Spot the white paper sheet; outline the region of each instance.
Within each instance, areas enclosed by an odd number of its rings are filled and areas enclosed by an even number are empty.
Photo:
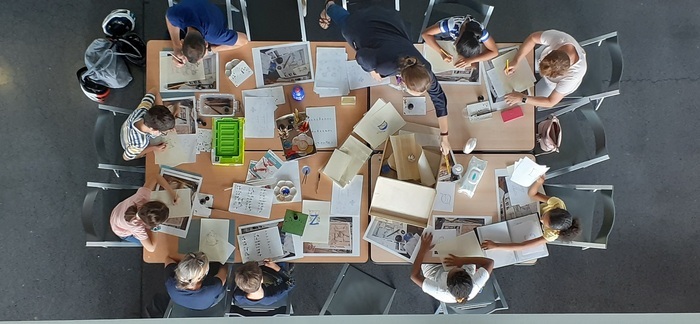
[[[355,175],[350,183],[345,187],[340,187],[337,183],[333,183],[330,215],[338,215],[359,216],[360,214],[363,188],[363,175]]]
[[[267,258],[273,259],[274,260],[284,255],[281,239],[278,229],[274,227],[264,229],[244,234],[240,234],[237,236],[242,260],[243,263],[250,261],[262,261]]]
[[[439,53],[426,44],[424,44],[423,49],[423,54],[425,58],[430,64],[433,72],[438,73],[446,71],[456,70],[454,64],[459,58],[456,51],[452,41],[442,41],[438,40],[437,44],[452,56],[452,61],[448,62],[444,61]]]
[[[335,148],[338,144],[337,138],[336,117],[335,106],[330,106],[328,107],[312,107],[306,108],[306,112],[315,144],[318,149],[325,148]]]
[[[181,189],[175,189],[176,195],[178,196],[178,200],[177,204],[173,204],[172,198],[169,193],[165,190],[151,191],[151,200],[154,201],[155,200],[160,201],[167,205],[169,209],[169,214],[168,218],[176,218],[189,217],[192,215],[192,211],[191,190],[188,188]]]
[[[269,218],[274,198],[273,189],[261,188],[238,183],[234,183],[229,206],[229,211],[231,212],[258,217]]]
[[[491,225],[479,227],[477,229],[481,242],[489,240],[499,243],[511,243],[507,222],[499,222]],[[485,253],[486,257],[494,260],[494,268],[497,268],[517,263],[516,255],[513,251],[507,250],[486,250]]]
[[[360,65],[354,60],[346,62],[346,70],[348,78],[350,89],[352,90],[369,87],[380,85],[385,85],[390,83],[390,78],[388,77],[384,78],[380,81],[376,81],[370,74],[369,72],[364,71]]]
[[[284,104],[286,101],[284,91],[284,89],[281,85],[276,87],[262,88],[257,89],[245,90],[242,91],[242,97],[271,97],[275,98],[275,104],[277,105]]]
[[[404,120],[391,103],[387,103],[380,99],[378,99],[366,114],[355,126],[354,131],[357,134],[370,144],[370,147],[375,149],[388,138],[395,133],[407,123]]]
[[[409,116],[415,115],[416,116],[422,116],[426,115],[427,107],[426,97],[422,96],[420,97],[403,97],[403,114]]]
[[[271,97],[244,97],[245,120],[244,135],[247,138],[274,138],[275,132],[275,111],[277,107],[275,103],[275,98]]]
[[[526,157],[516,162],[515,168],[511,177],[511,181],[521,186],[529,188],[538,178],[546,173],[549,169],[548,167],[538,164],[527,157]]]
[[[347,53],[344,47],[340,48],[331,48],[317,47],[316,62],[316,69],[314,91],[321,97],[340,96],[348,94],[350,90],[346,70]]]
[[[330,225],[330,208],[331,203],[326,201],[322,201],[304,200],[302,203],[302,213],[309,215],[305,229],[301,240],[305,242],[328,244]]]
[[[226,255],[230,222],[225,219],[202,219],[201,222],[199,246],[199,250],[207,255],[210,261],[224,263],[231,254]]]
[[[479,242],[474,231],[472,231],[462,235],[456,236],[456,230],[452,229],[451,231],[455,234],[451,239],[447,239],[441,242],[437,242],[433,250],[433,255],[441,257],[443,259],[451,254],[461,257],[483,257],[484,253],[481,249]]]
[[[528,64],[527,60],[521,60],[516,67],[515,72],[510,75],[506,75],[504,71],[505,70],[507,61],[512,64],[517,51],[514,50],[500,55],[492,60],[493,69],[487,70],[487,75],[490,79],[498,97],[502,97],[511,92],[515,91],[519,92],[524,91],[534,86],[535,79],[532,68]]]
[[[200,80],[205,80],[204,66],[200,63],[185,63],[185,65],[181,67],[175,66],[172,56],[160,56],[160,64],[161,74],[167,84]]]
[[[520,205],[524,206],[534,202],[528,194],[529,188],[521,186],[512,182],[511,178],[507,176],[506,180],[505,178],[508,191],[511,205]]]
[[[212,130],[210,129],[206,129],[201,128],[197,129],[197,152],[211,152],[212,146]]]
[[[508,225],[510,233],[511,241],[515,243],[519,243],[536,238],[541,237],[543,233],[539,218],[537,214],[533,214],[508,221]],[[548,256],[548,251],[545,243],[544,245],[535,246],[530,248],[515,252],[517,257],[522,260],[530,260],[536,258],[544,257]]]
[[[437,183],[436,189],[437,191],[433,207],[433,211],[453,212],[456,186],[456,183],[450,182],[441,181]]]
[[[197,144],[197,134],[177,134],[173,132],[169,132],[164,138],[163,141],[167,146],[166,150],[162,152],[160,151],[155,151],[155,164],[172,166],[174,167],[184,163],[192,163],[196,162]]]

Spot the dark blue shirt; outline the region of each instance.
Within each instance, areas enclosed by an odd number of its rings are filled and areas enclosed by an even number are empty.
[[[181,0],[178,4],[171,7],[167,10],[166,16],[171,24],[185,31],[188,27],[192,27],[201,32],[205,40],[212,45],[234,45],[238,39],[238,35],[236,31],[228,29],[227,24],[227,19],[218,7],[207,0]]]
[[[212,276],[207,276],[203,281],[200,289],[192,291],[190,290],[181,290],[176,287],[177,281],[175,278],[175,270],[178,265],[174,263],[169,265],[165,269],[165,274],[166,278],[165,283],[166,289],[173,302],[179,305],[190,309],[201,310],[208,309],[219,301],[225,293],[225,287],[219,278]]]
[[[251,300],[247,298],[247,293],[237,288],[233,292],[233,304],[242,306],[259,305],[267,306],[272,305],[285,298],[295,285],[294,281],[284,269],[277,272],[265,266],[261,266],[264,278],[262,286],[264,294],[263,298],[259,300]]]
[[[430,73],[432,82],[428,91],[436,111],[437,117],[447,116],[447,99],[433,72],[429,63],[415,47],[409,37],[402,20],[396,11],[377,7],[372,7],[350,14],[342,31],[347,42],[355,48],[357,62],[367,72],[374,71],[384,77],[395,75],[399,72],[399,59],[403,57],[414,57],[424,64]]]

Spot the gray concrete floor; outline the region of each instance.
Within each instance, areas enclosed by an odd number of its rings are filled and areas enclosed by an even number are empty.
[[[532,31],[553,28],[567,31],[581,40],[617,30],[625,59],[625,72],[621,95],[607,100],[599,112],[605,123],[611,160],[584,170],[556,178],[555,183],[615,184],[617,220],[607,251],[550,247],[550,255],[533,267],[511,267],[495,271],[513,313],[588,312],[698,312],[700,301],[693,296],[698,287],[695,271],[700,265],[693,238],[698,236],[697,200],[693,191],[699,180],[694,171],[700,150],[696,122],[700,116],[696,109],[699,68],[696,63],[700,47],[700,21],[694,1],[665,1],[539,0],[515,1],[493,0],[496,9],[488,29],[498,42],[519,42]],[[139,184],[139,177],[117,180],[106,171],[97,171],[92,136],[97,106],[81,94],[74,73],[81,66],[84,49],[93,39],[101,36],[100,24],[105,15],[114,8],[127,8],[137,13],[138,31],[148,39],[159,39],[165,35],[164,15],[166,0],[132,1],[121,0],[3,1],[0,13],[0,27],[5,33],[0,39],[0,106],[4,114],[0,130],[2,163],[0,167],[0,209],[3,255],[0,264],[0,320],[129,318],[141,316],[142,306],[158,291],[162,291],[161,266],[143,264],[138,249],[86,249],[79,217],[86,181],[118,181]],[[300,265],[295,272],[299,283],[294,295],[295,310],[303,315],[319,312],[341,265]],[[399,288],[391,313],[431,313],[437,304],[410,282],[408,266],[380,266],[366,264],[359,267]],[[110,96],[110,104],[135,107],[144,90],[142,69],[133,69],[134,83]],[[309,40],[339,39],[336,31],[322,32],[316,23],[321,0],[312,2],[307,22]],[[409,17],[412,31],[419,23],[424,0],[403,1],[403,13]]]

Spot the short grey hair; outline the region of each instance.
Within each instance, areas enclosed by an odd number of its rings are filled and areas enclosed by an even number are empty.
[[[176,288],[183,290],[194,290],[198,283],[204,279],[209,270],[209,264],[207,256],[202,252],[195,252],[191,253],[188,253],[185,257],[177,266],[175,273],[175,277],[177,281]]]

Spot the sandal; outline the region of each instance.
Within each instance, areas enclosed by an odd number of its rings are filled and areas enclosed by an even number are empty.
[[[319,20],[319,24],[322,29],[328,29],[330,25],[331,19],[327,14],[326,9],[328,7],[328,3],[334,0],[326,0],[324,4],[324,8],[321,13],[320,16]]]

